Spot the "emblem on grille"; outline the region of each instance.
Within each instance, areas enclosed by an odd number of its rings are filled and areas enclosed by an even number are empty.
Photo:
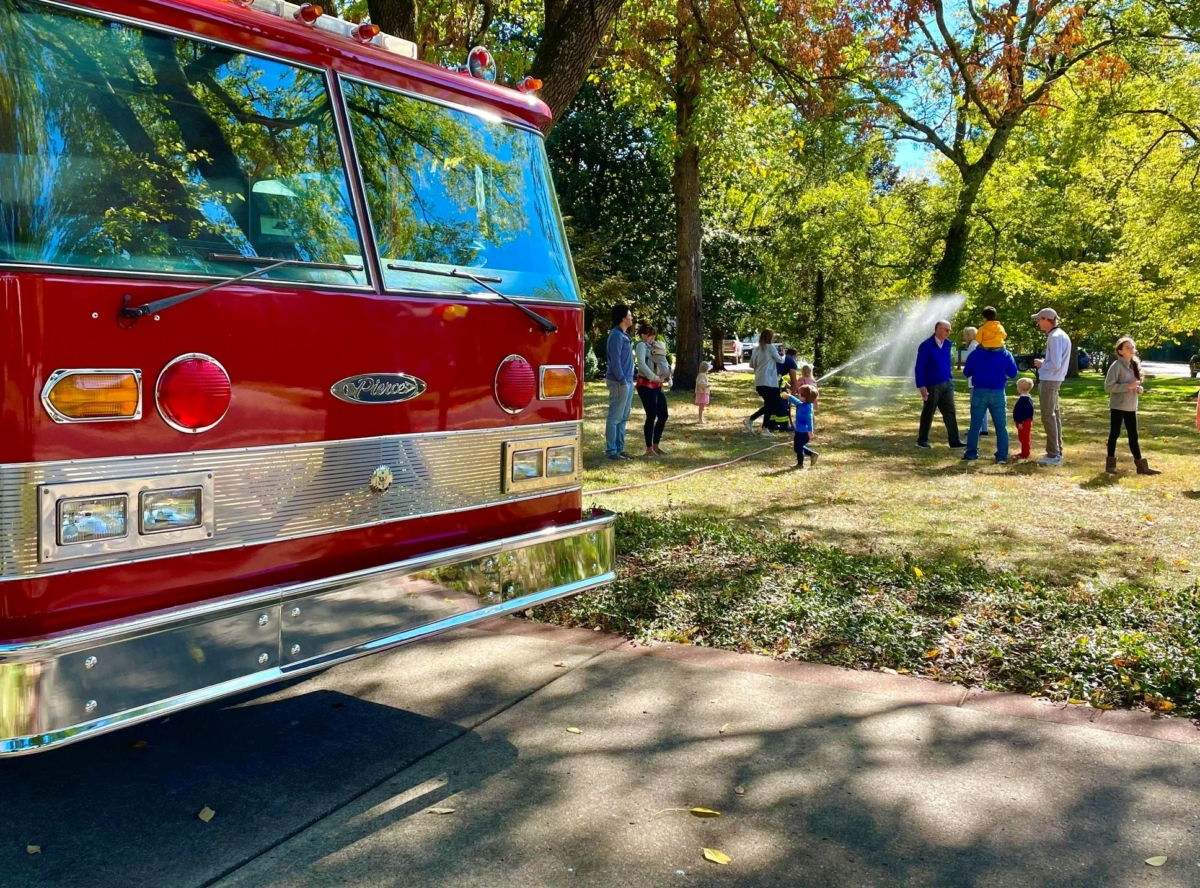
[[[382,465],[375,469],[369,481],[369,486],[372,492],[381,494],[387,491],[391,486],[393,482],[393,474],[391,469],[386,465]]]
[[[403,402],[418,397],[428,388],[425,381],[411,375],[400,373],[381,373],[355,376],[340,380],[331,387],[331,394],[342,401],[359,404],[386,404]]]

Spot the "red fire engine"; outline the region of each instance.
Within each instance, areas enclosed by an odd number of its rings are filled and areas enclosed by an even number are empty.
[[[45,749],[606,583],[613,578],[612,516],[581,510],[582,308],[540,132],[549,110],[532,95],[415,61],[413,44],[282,0],[0,0],[0,550],[0,755]],[[487,74],[487,53],[472,53],[470,68]]]

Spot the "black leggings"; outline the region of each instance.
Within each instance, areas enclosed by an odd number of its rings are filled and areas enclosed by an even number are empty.
[[[1107,454],[1109,458],[1116,458],[1116,448],[1121,426],[1123,422],[1126,429],[1130,451],[1135,459],[1141,459],[1136,411],[1127,411],[1110,409],[1110,431],[1107,443]]]
[[[762,398],[764,402],[763,406],[748,419],[752,424],[754,420],[760,417],[764,417],[763,427],[766,428],[766,417],[779,412],[774,409],[779,400],[779,390],[777,386],[756,386],[756,391]]]
[[[668,418],[668,408],[666,396],[662,389],[648,386],[637,386],[636,390],[640,398],[646,414],[644,429],[645,442],[648,449],[658,444],[661,440],[664,428]]]

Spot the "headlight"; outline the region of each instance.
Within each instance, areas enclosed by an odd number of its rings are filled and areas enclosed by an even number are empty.
[[[198,527],[202,524],[203,506],[202,487],[193,487],[180,489],[149,491],[140,494],[140,531],[144,534],[149,534]]]
[[[60,500],[57,505],[57,541],[59,545],[70,545],[125,537],[127,530],[127,499],[126,494],[100,497]]]
[[[575,445],[564,445],[547,448],[547,462],[546,473],[547,477],[569,476],[575,474]]]
[[[516,482],[538,478],[542,477],[542,460],[543,450],[525,450],[514,453],[512,461],[512,480]]]

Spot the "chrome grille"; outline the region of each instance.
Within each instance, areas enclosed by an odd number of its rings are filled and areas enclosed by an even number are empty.
[[[504,442],[581,434],[581,423],[568,422],[485,430],[407,435],[243,449],[0,466],[0,579],[51,574],[67,569],[59,564],[37,562],[38,485],[145,477],[207,471],[214,472],[215,530],[214,539],[171,546],[144,553],[115,553],[72,561],[71,570],[167,556],[259,544],[429,515],[465,510],[527,498],[526,491],[502,491],[502,455]],[[374,469],[385,464],[393,470],[393,486],[383,494],[372,493],[367,485]],[[539,496],[580,487],[579,473],[550,490],[539,491]]]

